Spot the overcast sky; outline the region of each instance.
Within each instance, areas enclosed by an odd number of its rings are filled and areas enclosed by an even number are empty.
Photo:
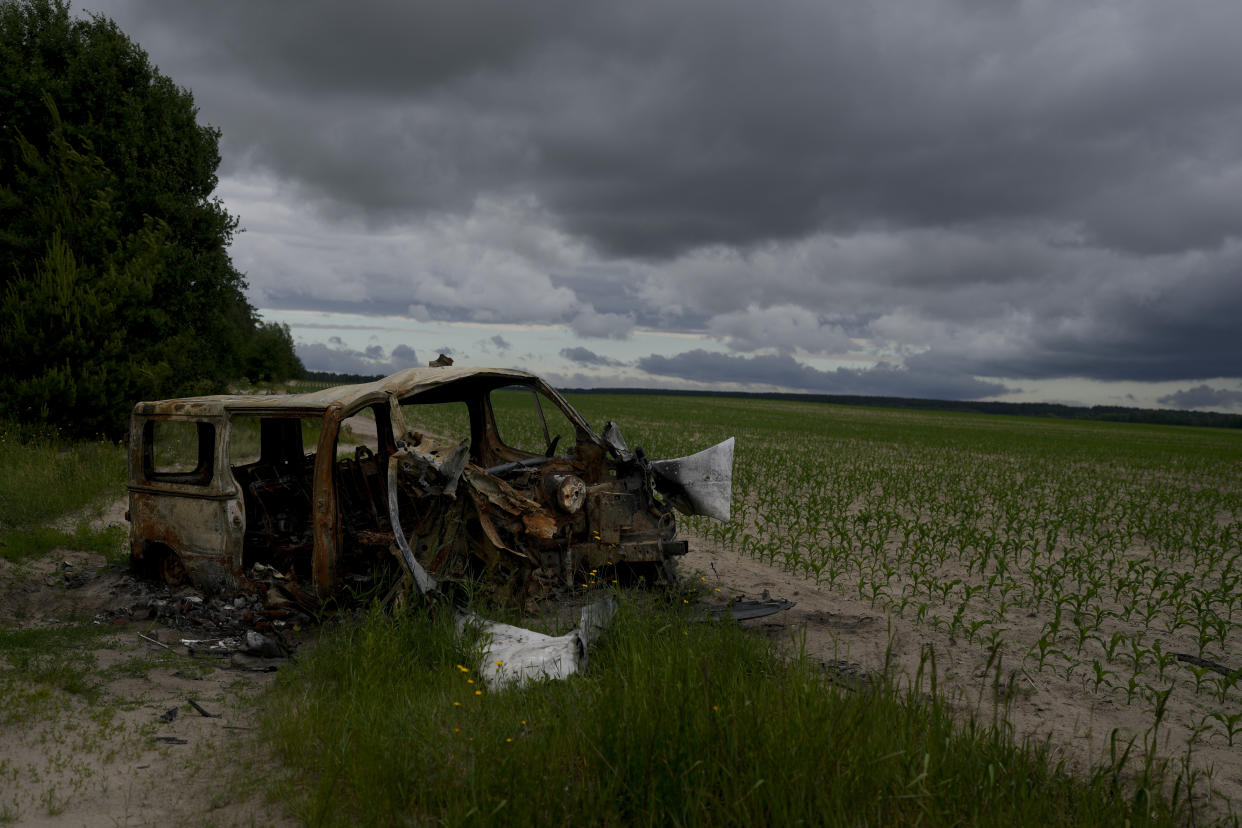
[[[448,352],[468,364],[526,367],[563,384],[771,389],[963,399],[1035,400],[1242,411],[1242,4],[1232,0],[988,0],[730,2],[726,0],[351,2],[79,0],[73,8],[110,16],[149,53],[157,67],[195,95],[202,121],[222,129],[219,195],[245,226],[232,251],[264,316],[289,323],[309,369],[382,372]]]

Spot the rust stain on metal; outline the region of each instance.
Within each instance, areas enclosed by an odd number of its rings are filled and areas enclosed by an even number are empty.
[[[341,540],[337,518],[337,487],[330,485],[313,485],[313,517],[312,521],[313,541],[313,584],[316,590],[329,590],[337,583],[336,551]],[[335,446],[338,439],[341,416],[340,404],[330,404],[325,411],[322,421],[322,429],[315,456],[313,481],[327,481],[333,478],[336,453]]]
[[[674,512],[727,514],[732,443],[674,461],[649,462],[639,448],[631,451],[611,422],[600,435],[555,391],[537,377],[519,371],[461,368],[439,359],[434,367],[409,369],[379,381],[294,395],[215,396],[138,403],[133,410],[129,479],[133,561],[158,577],[187,579],[211,591],[247,588],[249,570],[257,565],[291,575],[322,597],[339,587],[345,577],[366,579],[387,567],[414,577],[421,592],[484,574],[498,591],[520,599],[528,589],[573,584],[585,569],[606,565],[643,574],[666,572],[669,558],[685,552],[685,542],[676,542]]]

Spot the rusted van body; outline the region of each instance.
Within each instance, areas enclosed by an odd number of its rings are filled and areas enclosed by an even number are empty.
[[[188,581],[210,594],[244,589],[251,568],[260,564],[309,584],[322,596],[337,588],[344,578],[394,566],[413,576],[421,592],[443,581],[486,581],[519,595],[608,565],[655,575],[687,547],[677,539],[673,508],[728,520],[733,439],[691,458],[654,462],[627,447],[613,423],[597,435],[563,397],[535,375],[513,370],[452,367],[410,368],[381,380],[292,395],[210,396],[138,403],[132,414],[129,467],[131,554],[136,566],[174,583]]]

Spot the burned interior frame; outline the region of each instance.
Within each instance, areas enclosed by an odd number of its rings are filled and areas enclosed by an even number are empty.
[[[173,583],[188,581],[210,594],[243,589],[256,563],[277,569],[326,596],[348,577],[366,578],[388,568],[411,578],[423,594],[449,583],[478,585],[519,598],[574,583],[583,573],[611,567],[622,576],[664,577],[670,560],[686,551],[686,541],[676,539],[674,510],[729,519],[733,439],[686,459],[652,461],[628,447],[614,423],[597,435],[563,397],[536,376],[517,371],[452,367],[413,368],[375,382],[292,395],[216,396],[138,403],[133,411],[130,445],[131,558],[136,566]],[[512,421],[513,404],[529,393],[533,424],[523,432]]]

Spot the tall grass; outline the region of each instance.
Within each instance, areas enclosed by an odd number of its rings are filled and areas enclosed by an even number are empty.
[[[33,434],[17,426],[0,421],[0,557],[15,560],[43,553],[58,545],[66,545],[114,554],[121,544],[124,532],[113,529],[93,530],[83,524],[71,532],[47,528],[45,524],[65,515],[83,510],[106,499],[123,495],[126,471],[126,456],[123,446],[102,442],[65,442],[50,434]]]
[[[584,675],[495,694],[475,681],[472,644],[454,637],[448,613],[369,613],[331,631],[277,683],[262,713],[262,732],[289,769],[274,785],[294,797],[294,813],[311,825],[465,824],[616,825],[973,824],[1171,824],[1178,816],[1167,801],[1127,794],[1112,768],[1084,780],[1069,775],[1038,743],[1013,744],[1006,732],[973,722],[962,727],[936,694],[897,690],[881,682],[866,691],[843,690],[805,659],[785,660],[766,642],[729,623],[709,623],[679,609],[623,597],[621,609]]]

